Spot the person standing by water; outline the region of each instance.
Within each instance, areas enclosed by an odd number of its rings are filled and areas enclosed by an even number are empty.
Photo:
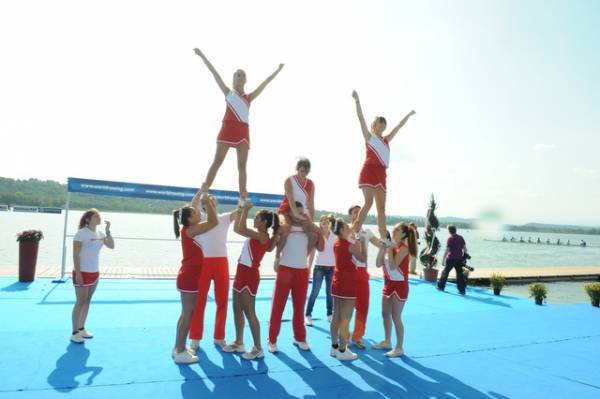
[[[114,250],[114,240],[110,232],[111,222],[105,221],[105,232],[98,231],[96,227],[102,223],[101,215],[97,209],[92,208],[84,212],[79,222],[79,228],[73,239],[73,255],[74,269],[72,273],[72,278],[75,289],[76,299],[72,312],[72,330],[71,341],[75,343],[82,343],[87,339],[93,338],[93,334],[85,328],[88,313],[92,297],[97,287],[99,279],[99,257],[100,249],[104,246]]]
[[[450,235],[446,244],[446,249],[443,258],[444,269],[438,282],[437,287],[440,291],[444,291],[450,270],[455,269],[457,287],[460,294],[464,295],[466,286],[463,273],[463,266],[464,256],[468,253],[464,239],[462,236],[457,234],[456,226],[452,225],[448,225],[448,231]]]
[[[324,243],[322,250],[317,250],[317,254],[313,271],[312,284],[312,289],[308,301],[305,314],[305,325],[312,326],[313,322],[312,317],[312,313],[316,299],[320,291],[323,280],[325,280],[326,304],[326,312],[329,323],[331,322],[333,305],[331,293],[331,286],[335,262],[333,248],[336,237],[330,230],[330,220],[333,216],[322,215],[319,221],[320,228]]]
[[[186,347],[186,342],[198,294],[200,277],[203,265],[203,253],[201,247],[194,239],[197,235],[205,233],[216,226],[218,222],[215,203],[213,198],[204,195],[199,191],[194,197],[192,203],[181,208],[173,211],[173,225],[176,238],[181,238],[181,244],[183,257],[176,281],[177,288],[180,292],[182,309],[177,325],[175,345],[172,355],[175,362],[181,364],[195,363],[199,358]],[[201,202],[207,211],[207,220],[202,223],[200,213],[197,208]]]

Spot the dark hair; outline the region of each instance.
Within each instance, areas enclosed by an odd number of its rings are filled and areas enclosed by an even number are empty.
[[[419,232],[417,226],[415,222],[410,222],[409,225],[411,227],[414,229],[417,240],[418,239],[420,238]]]
[[[346,225],[346,224],[343,218],[338,218],[332,217],[329,219],[330,223],[330,228],[333,233],[337,236],[340,237],[342,227]]]
[[[185,206],[175,210],[173,210],[173,219],[174,233],[177,239],[180,235],[179,223],[180,215],[181,212],[181,225],[185,226],[189,226],[189,219],[192,214],[192,206]]]
[[[375,118],[375,122],[376,121],[383,124],[385,128],[387,126],[387,122],[385,118],[382,116],[378,116]]]
[[[98,210],[94,208],[90,208],[89,210],[85,211],[83,215],[81,217],[79,223],[79,229],[80,229],[87,226],[90,222],[92,216],[96,214],[99,214]]]
[[[299,201],[295,201],[295,204],[296,208],[303,208],[304,210],[304,205],[300,202]]]
[[[274,235],[276,234],[279,228],[279,215],[274,212],[267,210],[262,209],[264,210],[260,210],[257,214],[260,218],[262,221],[266,221],[266,228],[272,228],[273,234]]]
[[[303,167],[307,168],[309,171],[311,167],[310,159],[304,157],[300,157],[297,162],[296,166],[296,170],[298,170]]]
[[[457,230],[456,226],[451,224],[452,225],[448,225],[447,227],[450,234],[456,234]]]
[[[394,230],[399,230],[403,232],[408,239],[408,248],[410,256],[417,256],[417,250],[416,233],[415,229],[411,227],[405,223],[400,223],[395,226]]]
[[[352,205],[348,210],[348,215],[350,216],[354,210],[354,209],[358,208],[362,208],[361,207],[360,205]]]

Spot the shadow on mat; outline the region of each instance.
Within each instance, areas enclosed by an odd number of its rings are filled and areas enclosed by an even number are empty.
[[[86,366],[87,361],[90,355],[89,350],[82,344],[70,343],[66,349],[66,353],[59,358],[56,363],[56,368],[50,374],[47,379],[48,383],[56,390],[60,392],[69,392],[79,387],[80,383],[75,377],[90,373],[85,384],[86,385],[92,385],[94,378],[102,372],[103,368]]]
[[[361,376],[365,382],[377,391],[392,394],[397,397],[416,398],[461,398],[478,399],[503,398],[503,396],[491,396],[468,385],[456,378],[441,371],[423,366],[418,362],[406,356],[393,360],[387,359],[382,351],[380,357],[367,352],[358,358],[374,372],[372,372],[360,367],[358,362],[344,364]]]
[[[18,282],[18,281],[0,289],[0,291],[5,292],[12,292],[25,291],[29,289],[29,286],[33,283],[29,282]]]

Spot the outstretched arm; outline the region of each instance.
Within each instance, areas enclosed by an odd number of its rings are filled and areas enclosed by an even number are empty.
[[[267,85],[275,78],[282,69],[284,65],[285,64],[279,64],[279,66],[275,72],[273,73],[268,77],[251,93],[250,92],[250,97],[251,101],[258,97],[262,92]]]
[[[395,136],[398,132],[405,124],[411,116],[416,114],[414,110],[411,110],[398,124],[398,125],[393,128],[389,134],[385,137],[388,142],[390,142]]]
[[[366,124],[363,114],[358,93],[354,90],[352,93],[352,97],[355,99],[357,116],[359,120],[363,136],[366,142],[367,141],[369,140],[371,134]]]
[[[202,201],[202,203],[205,207],[207,214],[207,220],[189,227],[186,232],[189,238],[191,238],[195,236],[206,232],[218,225],[218,219],[216,211],[216,203],[214,198],[206,197]]]
[[[219,74],[210,62],[202,52],[197,48],[195,48],[194,51],[199,57],[201,57],[207,67],[212,74],[219,87],[225,96],[228,94],[230,90],[225,84]]]
[[[242,208],[236,221],[236,232],[241,235],[247,238],[255,239],[259,240],[262,245],[269,240],[268,234],[262,234],[254,230],[247,227],[247,222],[248,212],[251,207],[252,209],[252,203],[247,202],[245,206]]]

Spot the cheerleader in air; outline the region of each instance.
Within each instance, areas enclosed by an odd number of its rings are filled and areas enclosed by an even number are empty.
[[[207,193],[215,178],[218,170],[223,162],[230,147],[235,147],[237,152],[239,179],[240,205],[244,205],[248,194],[246,186],[247,177],[246,172],[246,166],[250,144],[249,131],[249,109],[251,102],[257,98],[268,84],[272,81],[283,68],[284,64],[280,64],[276,71],[272,74],[253,91],[247,94],[244,88],[246,81],[246,75],[243,69],[238,69],[233,76],[232,90],[226,86],[219,74],[203,53],[196,47],[195,52],[204,62],[214,78],[225,97],[227,108],[222,122],[222,126],[217,138],[217,145],[214,159],[200,190],[203,194]]]
[[[358,217],[352,228],[355,232],[359,232],[362,225],[367,215],[370,210],[374,199],[376,204],[378,228],[382,242],[387,245],[391,245],[390,241],[386,239],[386,218],[385,213],[386,193],[387,189],[386,182],[386,170],[389,166],[390,154],[389,143],[415,112],[414,110],[407,114],[387,135],[382,135],[387,125],[386,119],[381,116],[376,117],[372,123],[370,131],[367,127],[363,114],[359,98],[357,92],[353,91],[352,95],[356,103],[356,110],[365,142],[366,146],[366,159],[361,170],[359,178],[359,187],[363,192],[365,202],[361,209]]]

